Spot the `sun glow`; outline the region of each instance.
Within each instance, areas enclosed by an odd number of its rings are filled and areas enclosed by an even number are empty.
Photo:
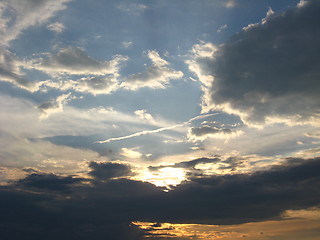
[[[147,170],[142,178],[143,181],[146,181],[160,187],[164,187],[175,186],[179,184],[186,179],[185,176],[185,172],[183,169],[170,167],[166,167],[160,169],[156,171]]]

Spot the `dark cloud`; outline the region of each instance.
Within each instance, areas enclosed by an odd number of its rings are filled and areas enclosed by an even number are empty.
[[[319,121],[320,100],[319,96],[320,88],[320,47],[318,39],[320,39],[320,17],[319,13],[320,7],[320,1],[311,0],[303,6],[292,8],[281,14],[277,15],[269,11],[267,17],[257,24],[253,24],[233,37],[215,51],[213,57],[199,57],[196,61],[201,70],[202,76],[213,76],[212,81],[205,94],[206,101],[213,109],[221,109],[227,112],[239,114],[246,123],[259,124],[269,121],[284,121],[294,123],[306,121],[315,123]]]
[[[83,180],[82,178],[74,178],[69,176],[65,177],[59,176],[52,174],[36,173],[32,173],[25,178],[18,181],[17,180],[17,185],[24,188],[31,188],[36,190],[49,191],[66,192],[70,192],[71,190],[71,186],[75,183],[79,182]]]
[[[89,167],[93,170],[88,173],[96,179],[105,180],[113,178],[122,177],[133,175],[133,173],[130,166],[126,164],[108,162],[104,162],[100,163],[96,162],[90,162]]]
[[[217,176],[195,177],[175,187],[171,191],[167,192],[149,183],[125,179],[112,179],[108,181],[94,181],[90,184],[80,184],[78,179],[70,177],[60,177],[52,175],[43,175],[33,174],[24,179],[20,180],[20,184],[0,188],[0,229],[3,239],[43,239],[45,235],[47,239],[129,239],[141,239],[143,233],[130,225],[131,221],[187,223],[233,224],[281,218],[283,211],[290,209],[302,209],[319,205],[320,201],[320,158],[308,159],[290,158],[285,165],[272,167],[271,169],[251,174],[242,174]],[[75,181],[79,183],[72,188],[73,192],[58,198],[51,192],[64,190],[64,186],[73,185]],[[39,192],[29,191],[30,187],[44,189],[47,191]]]
[[[229,134],[232,132],[231,129],[225,128],[219,128],[208,126],[204,125],[206,126],[197,127],[193,127],[190,129],[190,133],[193,135],[198,136],[203,136],[209,134],[214,134],[218,133]]]

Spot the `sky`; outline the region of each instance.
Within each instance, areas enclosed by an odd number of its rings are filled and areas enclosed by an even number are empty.
[[[316,240],[320,234],[320,29],[320,0],[99,0],[1,0],[0,8],[0,239],[75,239],[112,240],[169,239],[178,240],[209,239]]]

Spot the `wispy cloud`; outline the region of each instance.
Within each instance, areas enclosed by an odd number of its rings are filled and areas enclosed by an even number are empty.
[[[112,138],[105,140],[97,141],[97,143],[109,143],[109,142],[122,140],[129,139],[131,138],[149,134],[158,133],[164,131],[169,130],[187,125],[192,122],[199,119],[205,118],[211,116],[215,115],[218,113],[215,113],[211,114],[206,114],[197,116],[179,124],[174,125],[172,126],[164,127],[152,130],[148,130],[139,132],[125,136],[121,137]]]

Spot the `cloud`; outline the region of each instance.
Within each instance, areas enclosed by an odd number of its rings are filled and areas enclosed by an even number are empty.
[[[165,60],[161,58],[157,51],[148,51],[147,55],[153,64],[147,68],[144,72],[131,75],[122,82],[121,87],[126,89],[135,90],[146,87],[156,89],[161,88],[165,88],[166,85],[169,84],[170,80],[175,79],[179,79],[183,77],[183,72],[174,70],[168,67],[169,63]]]
[[[138,159],[142,157],[143,156],[140,152],[135,150],[136,149],[122,148],[121,151],[120,155],[121,154],[123,156],[124,156],[128,158],[134,159]]]
[[[153,166],[149,166],[148,169],[154,171],[154,170],[158,170],[162,168],[168,168],[166,167],[174,168],[178,168],[193,169],[199,164],[203,164],[220,162],[222,160],[218,158],[210,158],[202,157],[204,158],[200,158],[188,161],[185,161],[173,164],[174,165],[167,165]]]
[[[52,174],[44,174],[32,173],[25,178],[21,179],[16,182],[17,185],[21,187],[30,188],[37,191],[37,190],[44,191],[55,191],[63,193],[70,193],[71,189],[71,185],[78,182],[85,180],[81,178],[74,178],[69,176],[65,177],[59,176]]]
[[[144,11],[148,8],[146,5],[137,3],[129,3],[125,2],[127,3],[122,3],[118,5],[117,6],[118,9],[124,12],[132,14],[139,14]]]
[[[220,26],[217,31],[219,34],[221,32],[229,26],[227,24],[223,24],[225,25]]]
[[[176,128],[184,126],[190,123],[195,120],[215,115],[216,114],[206,114],[204,115],[200,115],[190,119],[188,121],[174,125],[166,127],[164,127],[152,130],[147,130],[139,132],[134,133],[126,136],[120,137],[112,138],[105,140],[97,141],[97,143],[108,143],[112,141],[117,141],[131,138],[149,134],[158,133],[164,131],[170,130]]]
[[[316,39],[320,37],[318,29],[320,21],[318,12],[320,8],[320,3],[316,1],[309,1],[299,7],[291,8],[279,15],[273,14],[269,8],[267,16],[261,23],[255,24],[235,35],[231,39],[221,46],[214,46],[209,43],[201,43],[194,46],[193,51],[193,57],[188,61],[189,69],[195,73],[203,84],[203,110],[213,109],[239,115],[244,122],[253,126],[260,126],[267,123],[283,122],[291,125],[309,123],[319,126],[319,109],[320,105],[318,93],[320,89],[319,81],[320,73],[318,65],[319,61],[319,45]]]
[[[119,75],[120,64],[128,59],[126,57],[118,55],[114,56],[112,60],[108,61],[102,61],[96,60],[87,55],[87,54],[83,49],[76,47],[70,47],[62,48],[55,54],[51,53],[42,53],[43,57],[34,58],[24,63],[24,67],[28,69],[34,69],[45,73],[52,76],[53,80],[47,80],[39,83],[43,89],[48,88],[56,88],[63,91],[72,90],[79,92],[88,93],[95,95],[102,94],[109,94],[114,91],[116,91],[120,87],[118,79]],[[78,76],[83,76],[77,79],[73,79]]]
[[[10,41],[14,40],[26,29],[30,27],[35,26],[41,25],[45,23],[59,11],[66,9],[66,3],[70,2],[70,0],[27,0],[23,1],[17,0],[7,0],[0,4],[0,22],[2,27],[0,31],[0,36],[1,43],[7,45]]]
[[[228,8],[233,8],[238,5],[237,4],[236,0],[228,0],[227,2],[226,0],[225,7]]]
[[[133,44],[133,42],[129,41],[124,41],[121,43],[123,47],[127,49],[128,48],[130,48]]]
[[[40,119],[44,119],[48,117],[50,115],[54,113],[61,112],[63,111],[63,107],[71,98],[71,93],[67,93],[69,94],[64,94],[60,96],[58,96],[55,100],[43,103],[36,107],[43,113],[40,115]]]
[[[27,67],[42,71],[48,74],[73,75],[95,75],[100,76],[110,74],[116,74],[118,71],[120,63],[126,60],[126,57],[120,56],[116,56],[110,61],[99,61],[92,58],[88,56],[86,52],[82,49],[78,47],[70,47],[72,46],[60,49],[56,54],[47,53],[42,57],[33,59],[25,66]]]
[[[188,132],[188,139],[192,141],[203,141],[207,138],[217,138],[228,139],[236,137],[242,134],[244,132],[240,130],[238,130],[234,131],[228,128],[221,128],[205,125],[204,125],[200,127],[191,127]]]
[[[24,78],[24,76],[20,69],[22,65],[22,61],[20,61],[18,57],[4,47],[0,45],[0,81],[10,82],[11,83],[19,87],[32,92],[37,91],[39,88],[39,84],[35,82],[30,81]]]
[[[78,92],[90,93],[94,95],[101,94],[109,94],[114,91],[118,90],[119,86],[119,85],[118,81],[116,77],[111,75],[107,75],[109,76],[101,76],[87,77],[81,78],[77,80],[69,80],[61,83],[61,88],[64,89],[72,89]]]
[[[15,184],[0,188],[0,209],[2,216],[0,223],[6,230],[4,239],[13,239],[23,233],[24,238],[43,239],[43,236],[50,236],[49,239],[62,238],[66,236],[70,239],[139,239],[139,235],[132,238],[132,230],[128,225],[132,221],[186,223],[226,224],[226,225],[287,218],[282,214],[290,210],[306,209],[318,205],[320,201],[319,182],[320,158],[312,159],[294,159],[281,166],[275,166],[265,171],[257,172],[253,174],[241,174],[218,176],[196,177],[173,188],[168,193],[149,183],[124,179],[111,179],[107,181],[95,181],[90,184],[82,184],[76,179],[69,177],[60,177],[48,174],[41,176],[33,174],[21,180],[19,187]],[[38,189],[41,191],[34,192],[29,189]],[[119,225],[128,227],[119,229]],[[100,165],[95,166],[101,171]],[[108,234],[102,229],[108,229]],[[141,238],[144,232],[139,232]]]
[[[137,110],[134,112],[141,120],[145,120],[152,121],[154,120],[151,114],[147,113],[147,110],[143,109],[141,110]]]
[[[65,27],[62,23],[58,22],[53,22],[55,23],[52,23],[48,25],[47,26],[48,29],[54,32],[59,33],[63,32],[66,28]]]
[[[89,172],[89,176],[90,175],[97,179],[102,180],[108,180],[114,178],[125,177],[133,175],[133,171],[132,173],[131,168],[128,164],[117,163],[111,162],[100,162],[102,163],[94,162],[90,162],[89,166],[92,170]]]

